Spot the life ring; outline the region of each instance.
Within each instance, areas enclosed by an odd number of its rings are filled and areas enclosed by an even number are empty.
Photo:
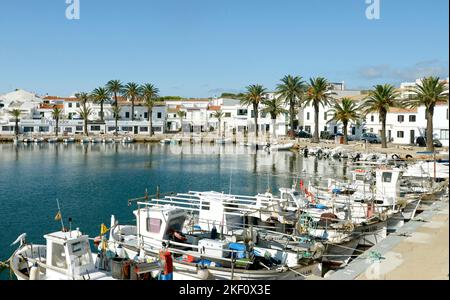
[[[398,154],[394,154],[390,157],[392,157],[392,159],[396,160],[400,159],[400,156]]]
[[[412,155],[408,154],[407,156],[406,154],[406,159],[411,159],[414,157]]]

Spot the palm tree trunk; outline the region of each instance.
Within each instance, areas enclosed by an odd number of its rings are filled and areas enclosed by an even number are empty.
[[[276,117],[271,119],[272,125],[271,123],[272,129],[272,134],[273,138],[276,138],[276,127],[275,129],[276,123]]]
[[[434,151],[433,136],[433,122],[434,108],[432,107],[426,109],[427,128],[426,131],[426,140],[427,150],[430,151]]]
[[[221,119],[218,119],[219,123],[218,126],[219,134],[218,134],[220,138],[221,134]]]
[[[348,134],[347,130],[348,122],[343,122],[343,128],[344,140],[344,144],[347,145],[348,145]]]
[[[314,143],[318,143],[320,142],[319,137],[319,104],[316,102],[314,102],[314,116],[315,128],[314,132],[313,141]]]
[[[100,102],[100,110],[101,120],[103,123],[104,119],[103,106],[103,102],[104,101]]]
[[[290,130],[292,131],[291,135],[292,134],[291,138],[294,139],[294,133],[293,135],[294,127],[294,116],[295,110],[294,105],[295,105],[294,101],[291,100],[290,103]]]
[[[17,117],[15,120],[15,132],[16,138],[19,134],[19,127],[18,122],[19,124],[19,120]]]
[[[87,123],[87,118],[85,118],[84,121],[84,132],[86,136],[89,136],[88,132]]]
[[[131,110],[132,117],[132,121],[134,121],[134,98],[133,96],[131,100],[132,102],[132,112]]]
[[[150,129],[149,127],[150,135],[151,137],[153,134],[152,118],[152,110],[149,109],[148,114]]]
[[[118,114],[115,114],[115,135],[118,136]]]
[[[382,122],[381,136],[382,148],[387,148],[386,131],[386,112],[381,112],[380,114],[381,124]]]
[[[114,92],[115,104],[116,108],[118,105],[117,98],[117,94],[118,93]]]
[[[58,137],[59,127],[59,118],[56,118],[56,128],[55,129],[56,133],[56,137]]]
[[[258,122],[258,108],[257,104],[254,104],[253,106],[254,110],[254,114],[255,128],[255,132],[256,138],[257,138],[259,134],[257,133],[259,133]]]

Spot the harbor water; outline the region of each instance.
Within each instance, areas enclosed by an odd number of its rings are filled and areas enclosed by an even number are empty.
[[[344,161],[332,160],[321,160],[314,157],[305,158],[297,153],[289,151],[268,153],[237,145],[215,145],[195,144],[171,145],[149,144],[41,144],[26,145],[0,144],[0,260],[6,260],[18,246],[9,246],[20,234],[27,233],[27,239],[35,243],[44,243],[43,234],[61,229],[61,223],[55,220],[58,198],[65,227],[69,227],[68,218],[72,219],[72,229],[79,227],[81,231],[93,237],[99,235],[100,224],[105,223],[109,228],[110,218],[113,213],[122,223],[134,223],[132,212],[134,205],[128,206],[128,199],[143,196],[147,188],[150,196],[156,193],[156,186],[160,187],[161,194],[172,192],[202,191],[211,190],[234,194],[251,195],[265,192],[269,187],[276,194],[279,187],[289,187],[302,181],[306,185],[310,179],[314,183],[320,181],[325,182],[327,178],[345,179],[349,172]],[[0,275],[4,279],[8,272]]]

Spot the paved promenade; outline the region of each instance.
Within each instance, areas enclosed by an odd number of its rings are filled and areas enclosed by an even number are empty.
[[[448,197],[436,202],[413,220],[405,224],[398,232],[391,235],[381,242],[364,253],[352,262],[345,268],[334,273],[327,279],[334,280],[351,280],[355,279],[360,280],[374,279],[383,280],[398,280],[402,279],[411,280],[449,280],[449,206]],[[381,253],[381,258],[376,256]]]

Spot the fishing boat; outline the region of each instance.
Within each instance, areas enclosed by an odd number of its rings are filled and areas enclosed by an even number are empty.
[[[269,151],[287,151],[293,148],[294,144],[295,143],[291,143],[277,144],[279,143],[272,144],[268,143],[264,148],[264,150]]]
[[[217,138],[216,140],[215,138],[215,143],[218,144],[228,144],[232,142],[232,139],[230,138]]]
[[[102,143],[107,144],[109,144],[114,143],[114,139],[112,138],[103,138],[102,141]]]
[[[84,138],[80,139],[80,143],[82,144],[86,144],[91,142],[91,138],[87,137],[82,137]]]
[[[37,138],[33,139],[33,142],[39,144],[45,142],[45,139],[42,137]]]
[[[122,139],[122,143],[127,144],[136,142],[135,141],[135,139],[129,136],[127,136]]]
[[[158,204],[156,199],[146,202],[138,202],[138,209],[133,212],[137,221],[137,225],[118,225],[113,215],[111,225],[113,229],[110,233],[109,248],[115,250],[120,244],[123,249],[126,257],[133,257],[142,251],[147,255],[157,255],[163,246],[174,255],[174,280],[185,279],[192,280],[209,279],[262,280],[287,279],[303,279],[313,274],[321,274],[321,267],[320,258],[324,247],[318,243],[307,244],[288,236],[250,228],[240,230],[227,234],[223,233],[223,226],[217,225],[219,229],[212,227],[210,231],[206,231],[194,226],[189,230],[184,226],[187,216],[187,211],[178,207]]]
[[[50,233],[44,236],[47,245],[32,244],[25,241],[26,234],[22,234],[15,243],[20,243],[19,247],[13,254],[10,260],[10,268],[18,280],[103,280],[114,279],[109,271],[101,270],[96,264],[97,255],[92,253],[90,248],[88,236],[82,234],[79,229],[70,231],[59,231]]]
[[[71,137],[63,139],[63,141],[65,144],[74,143],[75,143],[75,139],[74,137]]]
[[[170,144],[171,142],[171,140],[169,139],[164,139],[160,141],[160,144],[165,145],[166,144]]]

